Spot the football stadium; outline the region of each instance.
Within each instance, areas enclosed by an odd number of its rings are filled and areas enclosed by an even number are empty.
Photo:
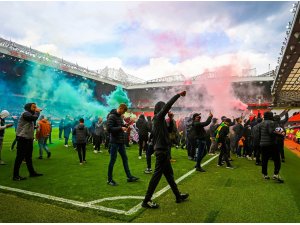
[[[153,77],[132,75],[123,68],[116,69],[109,66],[96,70],[85,67],[76,62],[25,45],[0,36],[0,122],[0,222],[9,223],[169,223],[300,223],[300,53],[300,2],[289,2],[291,9],[287,28],[279,27],[285,36],[277,48],[281,50],[278,56],[277,65],[261,73],[257,72],[255,65],[238,71],[231,63],[189,76],[177,73]],[[123,28],[129,33],[129,28]]]

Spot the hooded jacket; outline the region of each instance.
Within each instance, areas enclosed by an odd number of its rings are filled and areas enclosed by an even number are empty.
[[[265,112],[264,115],[264,120],[259,126],[259,134],[260,146],[267,146],[274,145],[275,143],[275,137],[274,132],[275,128],[275,124],[273,120],[273,113],[271,112]]]
[[[145,119],[144,115],[140,115],[140,116],[136,123],[136,127],[138,128],[138,133],[139,137],[146,139],[147,139],[148,136],[148,132],[150,132],[148,124],[146,120]]]
[[[44,138],[49,136],[50,134],[51,129],[51,125],[47,119],[43,118],[44,119],[39,120],[38,124],[38,128],[36,132],[36,139]]]
[[[72,133],[75,137],[76,135],[76,143],[79,144],[83,144],[87,142],[88,131],[87,126],[86,128],[84,124],[78,124],[74,129]]]
[[[16,133],[17,137],[21,137],[27,139],[34,139],[34,126],[36,121],[39,117],[40,113],[31,111],[31,105],[35,103],[27,103],[24,107],[25,110],[20,117]]]
[[[110,134],[110,143],[124,144],[125,142],[125,134],[123,130],[122,129],[124,126],[123,120],[121,116],[117,111],[118,110],[114,109],[110,112],[107,122],[107,130]]]
[[[104,134],[104,122],[99,123],[99,122],[98,120],[95,124],[95,131],[94,131],[96,136],[103,136]]]
[[[168,130],[167,125],[165,118],[166,115],[171,108],[172,106],[180,96],[181,95],[177,94],[171,98],[165,105],[165,103],[160,101],[161,102],[156,103],[154,111],[153,126],[153,138],[154,150],[157,151],[168,151],[168,150],[170,146],[170,142]]]
[[[190,133],[190,138],[193,139],[205,140],[207,134],[204,128],[204,127],[209,125],[211,123],[212,117],[213,116],[209,116],[205,122],[196,121],[194,120],[192,124],[192,127]]]
[[[7,110],[3,110],[2,112],[1,110],[0,117],[0,139],[3,139],[6,127],[5,122],[5,118],[9,116],[9,112]]]

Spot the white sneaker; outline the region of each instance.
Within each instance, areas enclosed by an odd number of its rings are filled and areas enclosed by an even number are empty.
[[[104,151],[99,150],[98,153],[102,153]]]
[[[99,152],[96,150],[92,151],[97,154]]]
[[[68,145],[64,145],[66,147],[70,147]]]
[[[234,169],[234,167],[232,166],[226,166],[226,169]]]
[[[142,159],[142,157],[140,156],[137,158]]]
[[[152,173],[152,169],[148,168],[144,171],[145,174],[149,174]]]

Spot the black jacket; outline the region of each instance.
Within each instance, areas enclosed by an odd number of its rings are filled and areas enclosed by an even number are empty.
[[[120,114],[119,113],[118,114],[116,109],[115,109],[110,112],[107,122],[107,131],[109,132],[110,136],[110,143],[114,143],[123,144],[125,143],[125,137],[124,132],[122,129],[122,127],[124,127],[123,119],[122,119]]]
[[[265,120],[260,124],[259,128],[259,132],[260,146],[267,146],[274,145],[275,143],[275,135],[274,133],[275,129],[275,125],[274,121],[270,120]]]
[[[165,122],[165,117],[168,112],[171,108],[172,106],[180,96],[178,93],[177,95],[173,96],[166,104],[162,102],[158,102],[155,106],[153,122],[153,138],[154,150],[163,151],[167,151],[169,148],[171,143],[170,142],[168,130],[166,120]]]
[[[260,143],[259,130],[260,123],[256,124],[251,130],[251,132],[252,140],[254,142],[252,142],[254,146],[259,146]]]
[[[205,140],[205,139],[207,135],[206,131],[205,131],[204,127],[210,124],[212,119],[212,116],[209,116],[205,122],[203,122],[193,121],[192,126],[190,132],[190,138],[195,139],[200,139]]]
[[[76,143],[79,144],[83,144],[87,142],[88,130],[84,125],[85,124],[80,124],[76,126],[73,130],[72,134],[75,135],[76,139]]]
[[[238,140],[242,137],[244,129],[244,128],[242,124],[237,123],[237,124],[233,126],[233,130],[235,135],[236,140]]]
[[[136,128],[137,126],[138,130],[139,137],[142,137],[147,138],[148,136],[148,132],[150,131],[148,125],[148,124],[144,117],[142,116],[140,116],[136,123]]]
[[[217,141],[217,143],[222,143],[224,146],[226,143],[226,139],[228,138],[227,136],[229,133],[229,127],[226,125],[222,127],[219,133],[219,137]]]

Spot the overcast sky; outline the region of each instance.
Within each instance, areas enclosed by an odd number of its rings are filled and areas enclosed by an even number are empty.
[[[290,11],[294,2],[270,2],[194,2],[160,2],[156,1],[148,2],[78,2],[63,1],[47,2],[31,2],[9,1],[0,3],[0,37],[16,42],[70,61],[84,67],[95,70],[102,69],[106,66],[116,68],[122,68],[126,72],[146,80],[169,75],[182,74],[188,77],[197,75],[207,71],[213,71],[216,67],[232,63],[241,64],[240,68],[245,69],[256,68],[257,74],[268,72],[269,64],[272,70],[276,67],[279,54],[285,35],[287,23],[292,20],[293,15]]]

